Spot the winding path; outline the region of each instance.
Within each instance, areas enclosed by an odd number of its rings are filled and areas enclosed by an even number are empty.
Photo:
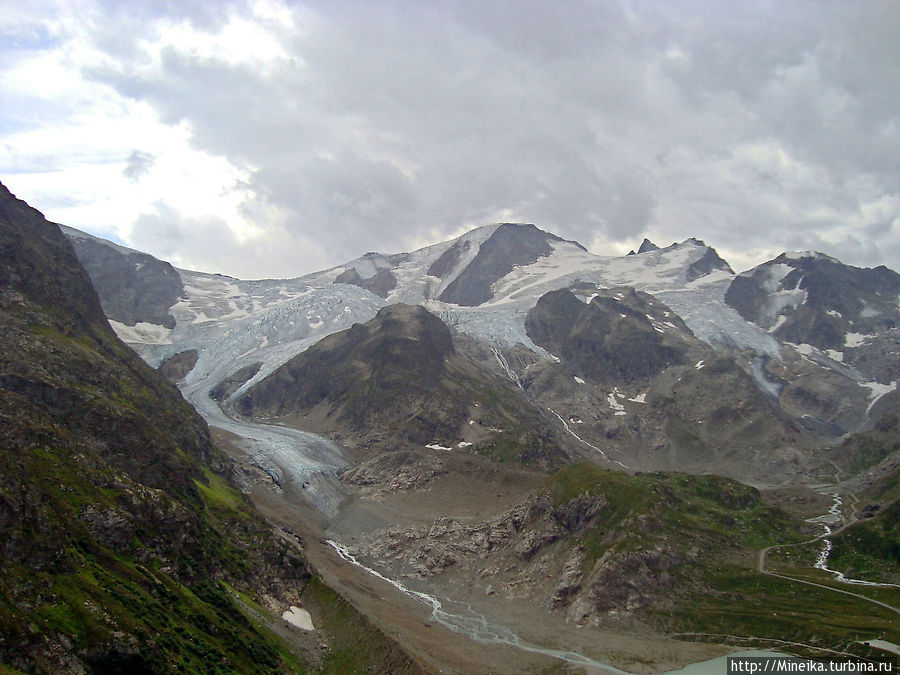
[[[811,581],[798,578],[767,570],[765,564],[768,553],[775,549],[799,546],[825,540],[829,537],[839,533],[857,522],[855,506],[856,502],[856,495],[851,495],[854,499],[854,507],[849,519],[840,516],[844,523],[838,528],[833,531],[827,523],[823,523],[826,532],[805,541],[788,544],[779,544],[767,547],[760,551],[757,563],[757,570],[763,574],[851,596],[900,614],[900,609],[887,603],[867,597],[858,593]],[[841,575],[836,581],[849,584],[857,583],[877,587],[900,587],[895,584],[868,582],[860,580],[847,580]],[[826,568],[827,555],[819,568],[832,573],[841,574]],[[839,506],[838,493],[835,493],[835,503]]]

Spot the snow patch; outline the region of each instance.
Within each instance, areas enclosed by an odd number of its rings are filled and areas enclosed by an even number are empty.
[[[291,625],[305,631],[311,631],[315,630],[310,614],[307,610],[294,606],[290,606],[289,610],[282,613],[282,619]]]
[[[767,332],[773,333],[784,324],[787,320],[787,316],[784,314],[779,314],[776,319],[775,323],[769,328]]]
[[[858,347],[876,336],[872,335],[863,334],[848,332],[845,337],[845,341],[844,346],[848,348],[853,348]]]
[[[877,382],[861,382],[858,384],[871,390],[870,397],[870,402],[867,410],[867,414],[878,400],[885,395],[896,390],[897,386],[897,381],[893,381],[888,385]]]
[[[430,449],[447,451],[451,451],[452,449],[453,448],[442,446],[437,443],[433,443],[425,446],[426,448]]]
[[[806,357],[811,356],[817,349],[811,345],[805,343],[794,345],[797,352]]]
[[[172,344],[170,337],[172,330],[163,326],[146,322],[139,322],[134,326],[129,326],[111,319],[107,321],[120,339],[127,343],[137,343],[147,345],[167,345]]]
[[[614,415],[619,416],[626,415],[627,413],[623,405],[617,401],[617,397],[624,398],[624,395],[619,392],[617,388],[614,388],[613,392],[608,394],[607,399],[609,405],[611,409],[615,410]]]
[[[870,318],[877,317],[881,315],[880,311],[863,302],[863,307],[859,315],[864,318]]]

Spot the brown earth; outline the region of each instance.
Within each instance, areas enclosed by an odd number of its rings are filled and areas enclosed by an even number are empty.
[[[418,661],[440,673],[603,672],[511,646],[479,643],[430,619],[430,608],[362,569],[344,561],[325,540],[331,538],[349,544],[369,532],[390,525],[421,525],[442,517],[477,520],[500,512],[517,503],[545,480],[539,472],[492,463],[477,457],[434,453],[453,470],[432,478],[425,488],[382,492],[363,497],[360,487],[348,486],[355,494],[330,524],[304,502],[302,495],[276,489],[264,479],[252,481],[253,470],[244,469],[244,485],[260,512],[273,524],[298,535],[311,566],[330,585],[388,636],[394,639]],[[527,600],[501,600],[459,588],[451,580],[429,579],[427,585],[404,581],[415,589],[438,596],[448,592],[493,623],[511,628],[525,642],[548,648],[573,651],[624,670],[642,673],[665,671],[720,655],[728,650],[716,645],[680,642],[655,633],[622,633],[579,628]],[[213,439],[243,467],[248,463],[238,447],[228,441],[229,434],[213,428]]]

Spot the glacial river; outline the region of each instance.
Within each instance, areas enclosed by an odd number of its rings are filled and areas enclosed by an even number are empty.
[[[239,438],[237,442],[252,458],[255,463],[281,485],[292,484],[302,490],[312,505],[327,515],[333,515],[341,499],[337,474],[348,466],[338,446],[321,436],[281,425],[256,423],[229,417],[208,394],[209,388],[205,381],[184,387],[183,396],[193,405],[209,424],[234,434]],[[482,644],[505,644],[528,652],[552,657],[597,672],[631,675],[627,672],[574,651],[546,648],[526,641],[507,627],[492,623],[468,606],[451,612],[441,600],[431,595],[411,589],[360,563],[342,543],[327,541],[344,561],[361,568],[413,598],[431,608],[431,619]],[[709,661],[693,664],[671,673],[682,675],[700,675],[723,672],[725,665],[725,656]],[[749,651],[733,655],[776,655],[771,651]]]

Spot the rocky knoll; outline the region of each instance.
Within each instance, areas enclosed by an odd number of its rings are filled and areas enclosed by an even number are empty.
[[[367,427],[388,416],[404,415],[414,408],[412,402],[439,395],[447,360],[455,353],[448,328],[440,320],[423,308],[404,305],[394,305],[380,311],[372,321],[329,336],[296,357],[255,386],[237,402],[238,409],[245,414],[280,416],[310,409],[325,403],[330,413],[357,430]],[[435,436],[430,428],[418,439],[427,443]]]
[[[650,295],[627,287],[591,291],[588,303],[580,300],[570,288],[546,293],[527,315],[526,326],[529,337],[552,354],[563,359],[586,378],[610,384],[630,384],[647,381],[670,366],[687,364],[694,356],[701,358],[709,351],[693,335],[681,319],[670,309]]]
[[[559,237],[542,231],[530,224],[504,223],[482,244],[476,256],[460,275],[449,284],[439,297],[442,301],[463,306],[477,306],[493,298],[492,284],[511,272],[515,266],[525,266],[553,252],[552,242],[564,241]],[[441,257],[435,263],[428,273],[440,276],[450,261]],[[446,256],[458,255],[459,251],[449,248]]]
[[[442,518],[421,527],[392,527],[372,535],[359,546],[392,573],[414,578],[439,578],[479,595],[529,601],[580,626],[609,627],[646,625],[689,595],[714,592],[711,572],[736,564],[746,550],[759,542],[799,534],[804,525],[764,502],[757,490],[721,477],[660,474],[634,476],[604,471],[587,464],[576,464],[553,475],[542,490],[492,518],[479,522]]]
[[[424,447],[489,454],[498,458],[555,463],[565,456],[565,450],[556,442],[560,435],[550,421],[537,414],[522,392],[507,380],[501,379],[458,353],[447,325],[421,306],[393,305],[381,309],[373,320],[326,337],[260,381],[236,401],[235,407],[243,415],[259,417],[278,417],[316,431],[334,434],[346,443],[377,450]]]
[[[731,355],[722,353],[697,339],[675,312],[654,297],[627,287],[600,289],[590,283],[544,294],[525,318],[529,336],[559,361],[553,362],[532,358],[529,363],[508,355],[521,371],[520,381],[528,395],[553,409],[580,438],[631,468],[712,471],[739,478],[794,474],[808,466],[803,450],[804,438],[795,419],[780,409],[774,396],[765,393],[754,379]]]

